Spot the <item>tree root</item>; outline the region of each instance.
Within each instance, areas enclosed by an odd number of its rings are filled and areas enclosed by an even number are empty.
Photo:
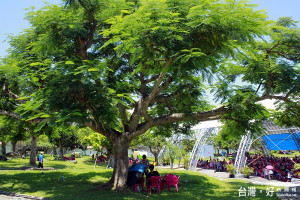
[[[95,190],[109,190],[113,189],[113,183],[114,182],[110,181],[106,183],[96,187],[96,188],[93,189]]]
[[[113,183],[113,180],[111,180],[106,183],[96,187],[91,190],[95,190],[99,191],[104,190],[111,190],[120,192],[124,194],[129,194],[128,189],[129,188],[123,187],[115,187]]]

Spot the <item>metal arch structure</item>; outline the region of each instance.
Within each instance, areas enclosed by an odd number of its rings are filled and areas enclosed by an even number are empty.
[[[220,126],[217,127],[205,128],[195,130],[194,135],[190,136],[186,136],[181,134],[179,135],[174,134],[169,140],[171,144],[180,144],[183,138],[195,138],[196,142],[191,153],[189,161],[189,170],[196,170],[197,162],[209,137],[214,136],[218,134],[220,129]],[[294,127],[288,127],[290,128],[276,126],[273,122],[266,121],[263,125],[264,129],[264,136],[280,134],[289,133],[293,139],[299,151],[300,151],[300,138],[298,134],[296,134],[300,132],[300,128]],[[254,135],[249,132],[247,135],[242,136],[242,137],[237,154],[234,165],[238,171],[240,169],[245,166],[246,162],[246,158],[245,153],[249,151],[251,146],[253,142],[253,137]],[[257,136],[256,139],[260,141],[263,150],[263,154],[270,157],[270,151],[267,146],[262,136]],[[159,152],[159,161],[162,157],[166,151],[165,147]]]
[[[267,157],[271,157],[270,151],[269,151],[267,146],[265,142],[262,137],[258,137],[260,138],[258,139],[262,146],[263,154],[267,156]]]
[[[206,144],[207,140],[209,137],[217,135],[220,129],[220,127],[214,127],[210,128],[206,128],[195,130],[195,135],[197,139],[190,156],[189,163],[189,169],[191,170],[195,170],[197,165],[198,160],[203,150],[204,145]]]
[[[237,173],[239,173],[239,170],[246,165],[246,159],[247,159],[245,154],[247,153],[245,152],[249,152],[252,142],[252,137],[250,131],[247,135],[243,135],[240,143],[239,146],[235,161],[234,165],[236,169]]]

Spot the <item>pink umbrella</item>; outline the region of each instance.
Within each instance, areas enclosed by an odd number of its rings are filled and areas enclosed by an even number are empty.
[[[265,167],[265,168],[269,170],[273,170],[275,168],[273,166],[269,165]]]

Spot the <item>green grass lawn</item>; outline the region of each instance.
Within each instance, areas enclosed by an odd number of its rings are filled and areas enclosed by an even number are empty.
[[[5,162],[0,160],[0,191],[7,191],[36,196],[45,197],[57,200],[82,200],[86,199],[90,200],[97,199],[183,199],[245,199],[244,197],[239,197],[238,190],[242,187],[247,189],[253,185],[247,183],[237,179],[232,179],[229,181],[221,181],[201,174],[196,172],[181,170],[159,170],[160,174],[172,173],[181,176],[179,184],[179,192],[177,193],[175,187],[171,188],[170,194],[166,189],[162,191],[160,195],[156,194],[149,194],[145,192],[136,193],[129,190],[125,192],[117,192],[109,190],[95,190],[96,187],[108,181],[112,173],[112,169],[106,169],[105,166],[97,166],[94,168],[93,162],[90,157],[86,157],[77,159],[77,165],[68,161],[54,161],[53,158],[45,156],[44,167],[52,167],[58,170],[43,171],[33,170],[19,170],[28,165],[28,159],[13,159]],[[266,197],[266,186],[259,186],[255,185],[256,192],[256,197],[247,197],[246,199],[277,199],[276,197]],[[65,182],[59,181],[64,175]]]
[[[288,154],[280,154],[276,152],[277,153],[272,153],[273,156],[278,157],[291,157],[292,158],[296,156],[300,156],[300,155],[299,151],[292,151],[292,153]]]

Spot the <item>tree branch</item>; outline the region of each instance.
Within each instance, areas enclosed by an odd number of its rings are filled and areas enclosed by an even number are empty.
[[[152,100],[152,103],[156,103],[154,102],[161,103],[165,103],[169,101],[170,99],[174,98],[179,95],[181,91],[179,90],[177,90],[177,91],[167,96],[158,96]]]
[[[21,116],[15,113],[7,111],[0,110],[0,115],[2,115],[12,117],[18,120],[21,120]]]
[[[135,137],[144,133],[150,128],[157,126],[168,124],[176,122],[180,122],[191,119],[194,120],[201,122],[199,121],[204,121],[221,119],[221,118],[224,114],[229,113],[229,112],[230,111],[223,106],[221,107],[210,111],[204,112],[183,113],[173,113],[173,114],[158,118],[154,119],[154,120],[149,122],[145,122],[139,125],[136,131],[133,132],[128,135],[129,139],[133,139]]]
[[[83,59],[87,59],[87,51],[91,46],[91,45],[95,43],[94,38],[94,34],[96,30],[97,26],[97,22],[92,12],[87,8],[85,4],[82,0],[78,0],[79,3],[82,7],[87,13],[91,18],[92,19],[91,26],[91,27],[88,34],[85,38],[78,38],[78,39],[80,46],[80,54]]]
[[[108,138],[110,137],[110,133],[101,128],[95,120],[91,119],[89,119],[89,121],[84,123],[84,125],[88,127],[94,131],[103,135],[107,137]]]
[[[270,94],[273,82],[272,72],[271,74],[270,70],[268,74],[269,80],[267,84],[267,87],[266,94],[264,95],[268,96]]]
[[[9,90],[7,84],[6,83],[4,84],[2,89],[4,93],[5,93],[9,96],[23,104],[27,103],[26,102],[24,99],[20,99],[20,97]]]
[[[81,96],[77,93],[73,93],[76,98],[92,113],[95,118],[94,114],[95,112],[94,108],[92,108],[91,104],[90,106],[87,100],[85,100],[84,95],[85,97],[83,89],[81,87]]]
[[[0,115],[2,115],[12,117],[18,120],[23,120],[21,116],[13,112],[6,111],[2,110],[0,110]],[[40,123],[44,120],[46,119],[44,118],[35,118],[37,119],[28,120],[27,122],[32,124],[36,123]]]
[[[153,119],[147,112],[144,117],[146,120],[146,121],[151,122],[153,122]]]
[[[156,75],[146,80],[145,79],[145,83],[149,83],[154,81],[155,80],[159,78],[159,74],[157,75]]]
[[[257,94],[263,82],[263,79],[262,79],[255,93],[256,94]]]
[[[172,83],[173,79],[173,77],[169,77],[168,80],[159,87],[156,94],[157,95],[163,91]]]
[[[157,81],[154,86],[151,92],[145,101],[147,102],[145,103],[149,105],[150,103],[157,94],[157,92],[163,79],[164,79],[167,69],[176,58],[177,57],[171,57],[173,58],[169,58],[166,62],[157,80]]]
[[[110,136],[110,133],[106,127],[98,123],[96,119],[97,119],[97,116],[95,115],[95,111],[93,107],[89,104],[87,100],[85,100],[85,94],[83,89],[82,88],[80,89],[81,93],[81,97],[79,94],[75,93],[73,93],[76,98],[90,111],[92,116],[95,119],[89,119],[89,122],[85,122],[85,125],[92,129],[93,130],[99,133],[100,133],[105,136],[108,137]],[[112,130],[112,132],[116,133],[118,131]]]
[[[288,102],[291,102],[291,100],[289,100],[287,96],[283,96],[269,95],[264,95],[260,97],[259,96],[258,101],[260,101],[268,99],[273,99],[280,100]]]
[[[139,121],[141,117],[145,116],[148,107],[151,102],[156,95],[161,83],[163,80],[165,76],[167,69],[172,63],[176,58],[176,56],[168,59],[167,58],[165,65],[164,65],[158,78],[152,89],[151,93],[145,98],[146,97],[141,97],[139,101],[136,104],[134,110],[128,123],[129,125],[129,130],[130,132],[135,131],[138,125]]]
[[[119,111],[121,117],[122,125],[123,123],[124,132],[128,131],[128,121],[126,113],[126,110],[124,105],[120,103],[117,103],[117,107]]]
[[[163,54],[163,53],[160,49],[156,48],[154,48],[152,43],[150,42],[149,41],[149,45],[152,50],[161,54],[162,56]]]

